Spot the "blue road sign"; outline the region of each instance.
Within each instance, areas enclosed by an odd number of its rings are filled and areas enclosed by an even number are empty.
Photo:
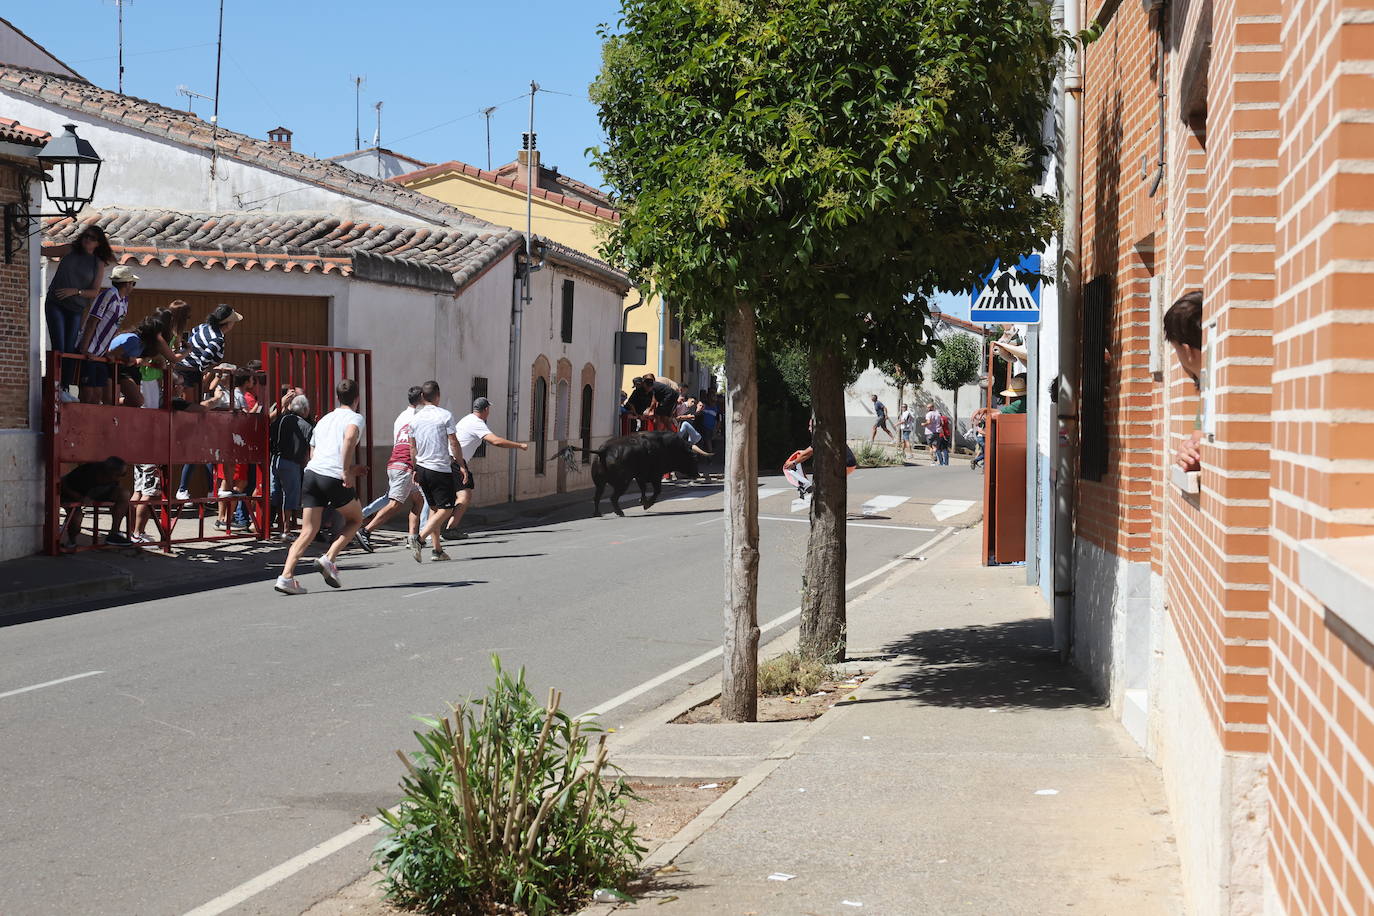
[[[970,321],[977,323],[1036,324],[1040,322],[1041,282],[1021,279],[1022,273],[1039,274],[1041,265],[1040,255],[1034,254],[1021,259],[1015,267],[1002,267],[1000,260],[983,279],[983,288],[971,291]]]

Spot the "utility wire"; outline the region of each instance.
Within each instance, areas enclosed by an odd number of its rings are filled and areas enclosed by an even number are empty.
[[[142,56],[157,54],[171,53],[215,46],[213,41],[199,44],[170,48],[149,50],[145,51],[125,52],[124,57]],[[70,63],[78,64],[116,59],[117,55],[112,54],[98,57],[71,60]]]
[[[483,108],[439,124],[434,125],[391,142],[395,144],[465,120],[474,117],[482,116],[487,109]],[[489,107],[493,109],[527,98],[529,93],[526,91],[514,97]]]

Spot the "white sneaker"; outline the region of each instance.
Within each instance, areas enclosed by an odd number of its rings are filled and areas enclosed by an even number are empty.
[[[422,563],[423,543],[418,537],[413,537],[409,541],[407,545],[413,556],[416,563]]]
[[[444,550],[440,549],[431,551],[431,561],[446,561],[451,560],[451,556],[447,554]]]
[[[327,584],[336,589],[341,587],[341,583],[338,575],[338,569],[335,563],[325,556],[322,556],[315,559],[314,564],[317,569],[325,580]]]
[[[220,489],[218,492],[218,498],[225,499],[235,495],[233,491],[228,489]]]
[[[57,398],[60,403],[74,403],[78,402],[78,398],[72,395],[64,388],[59,388],[57,391]]]
[[[176,492],[175,499],[178,500],[190,500],[192,497],[188,490],[184,489],[180,489]]]
[[[294,578],[278,577],[274,585],[274,589],[282,594],[291,595],[299,595],[307,593],[307,589],[303,586]]]

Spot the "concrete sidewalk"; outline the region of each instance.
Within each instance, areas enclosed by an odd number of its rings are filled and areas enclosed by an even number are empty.
[[[761,755],[735,788],[648,860],[651,866],[671,865],[639,903],[618,908],[665,914],[1165,914],[1182,912],[1178,861],[1159,773],[1072,670],[1060,665],[1051,648],[1050,622],[1019,568],[987,569],[978,566],[978,528],[964,530],[849,606],[851,656],[890,654],[893,659],[853,695],[810,726],[672,726],[686,758],[713,744],[737,759],[747,730],[774,729],[781,740]],[[637,750],[669,754],[662,728],[625,750],[633,770]],[[691,732],[724,728],[717,742]],[[695,756],[692,768],[710,767]]]

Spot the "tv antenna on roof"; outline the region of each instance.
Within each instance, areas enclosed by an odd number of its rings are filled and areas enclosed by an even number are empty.
[[[200,99],[208,101],[214,101],[213,97],[193,91],[183,84],[178,86],[176,90],[178,94],[188,97],[188,112],[194,114],[192,106],[193,104],[192,99]]]
[[[361,134],[360,130],[361,118],[361,89],[367,77],[361,75],[355,75],[350,78],[354,85],[355,91],[355,150],[361,150]]]
[[[497,110],[497,106],[491,106],[481,110],[486,122],[487,169],[489,172],[492,168],[491,143],[491,116]]]
[[[119,94],[123,96],[124,60],[124,6],[130,0],[113,0],[117,10],[117,18],[118,26],[117,35],[118,57],[117,90]]]

